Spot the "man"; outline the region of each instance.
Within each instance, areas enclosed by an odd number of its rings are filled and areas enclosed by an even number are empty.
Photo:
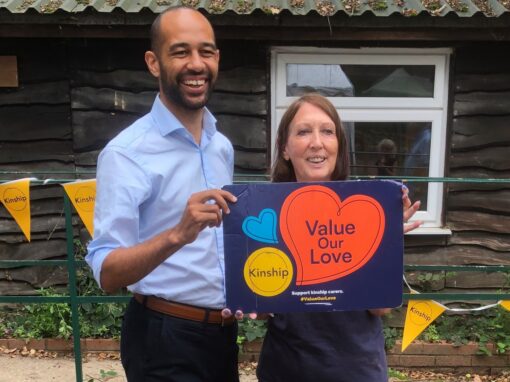
[[[190,381],[223,382],[238,381],[237,362],[237,326],[232,316],[222,317],[221,310],[225,305],[223,243],[221,226],[222,214],[230,213],[227,203],[237,199],[220,187],[231,182],[233,174],[233,148],[229,141],[216,130],[214,118],[205,107],[218,74],[219,52],[216,46],[213,29],[205,17],[194,9],[178,7],[163,12],[154,22],[151,31],[151,51],[146,52],[145,59],[149,70],[159,81],[159,93],[150,112],[115,137],[101,153],[98,162],[94,239],[90,244],[86,260],[93,270],[94,276],[105,291],[112,292],[127,286],[134,294],[124,317],[121,342],[121,358],[129,381]]]

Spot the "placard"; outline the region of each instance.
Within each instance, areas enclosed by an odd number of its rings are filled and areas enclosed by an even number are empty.
[[[354,310],[400,306],[402,301],[403,247],[403,213],[401,184],[393,181],[343,181],[315,183],[284,183],[233,185],[223,188],[237,196],[238,202],[230,204],[230,214],[224,216],[223,227],[224,233],[226,292],[227,306],[232,310],[240,309],[245,312],[275,312]]]

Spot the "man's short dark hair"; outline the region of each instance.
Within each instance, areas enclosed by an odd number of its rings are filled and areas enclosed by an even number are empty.
[[[181,5],[176,5],[178,6],[173,6],[166,9],[158,15],[152,24],[150,32],[151,45],[151,49],[154,53],[159,54],[160,47],[163,43],[161,35],[161,20],[164,14],[178,10],[183,9],[187,9],[192,10],[198,12],[195,8],[189,6]]]

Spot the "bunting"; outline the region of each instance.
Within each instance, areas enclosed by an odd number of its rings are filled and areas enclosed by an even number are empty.
[[[418,337],[420,333],[424,331],[430,324],[446,310],[446,307],[432,300],[409,300],[408,303],[407,311],[402,342],[402,352],[406,349],[412,341]]]
[[[21,229],[28,241],[30,242],[31,238],[31,225],[30,202],[29,187],[30,189],[30,179],[28,178],[17,180],[0,184],[0,192],[1,202],[12,216]]]
[[[96,193],[96,179],[91,180],[81,181],[63,184],[64,189],[84,224],[90,235],[93,236],[94,227],[93,224],[94,212]]]

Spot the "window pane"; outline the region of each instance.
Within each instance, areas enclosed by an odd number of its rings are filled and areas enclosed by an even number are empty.
[[[351,155],[351,171],[353,175],[401,176],[429,176],[431,122],[346,122],[345,126],[350,135]],[[426,209],[428,184],[424,182],[410,182],[408,186],[410,190],[410,196],[412,200],[422,200],[422,209]]]
[[[287,96],[298,96],[311,92],[317,92],[323,95],[333,97],[423,97],[432,98],[434,94],[435,65],[342,65],[286,64],[287,76]]]

